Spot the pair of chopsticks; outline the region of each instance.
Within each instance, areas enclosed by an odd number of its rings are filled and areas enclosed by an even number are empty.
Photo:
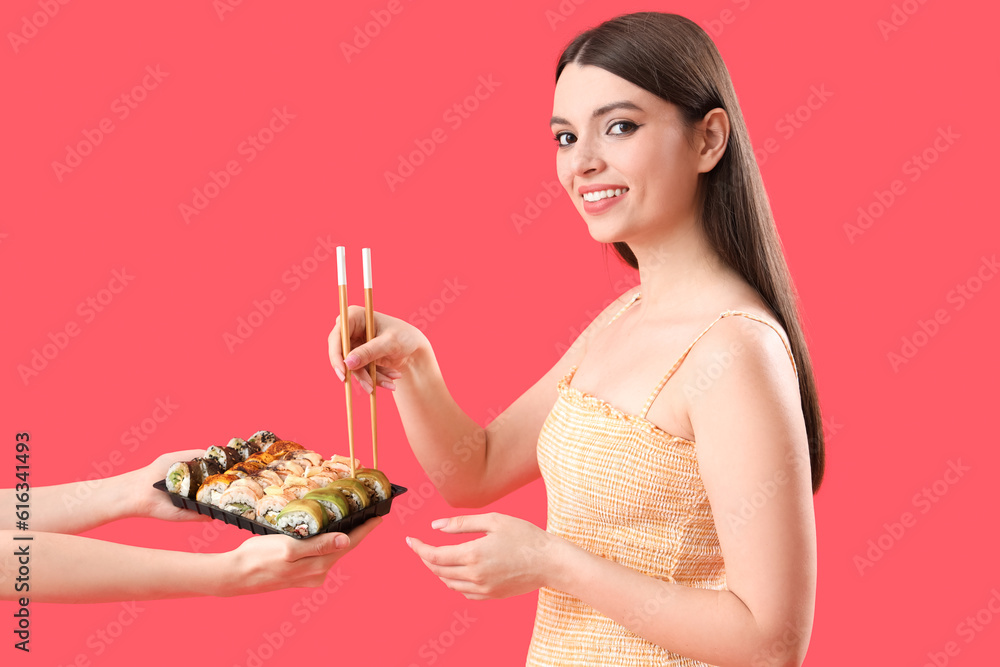
[[[345,360],[350,352],[350,334],[348,320],[348,302],[346,280],[346,250],[344,246],[337,246],[337,256],[342,353]],[[374,325],[373,297],[370,248],[362,248],[364,275],[366,341],[371,341],[375,334]],[[356,477],[352,402],[351,369],[346,369],[344,382],[346,400],[351,478]],[[376,416],[376,361],[369,364],[368,369],[372,384],[372,391],[370,395],[370,404],[373,456],[373,468],[378,469]]]

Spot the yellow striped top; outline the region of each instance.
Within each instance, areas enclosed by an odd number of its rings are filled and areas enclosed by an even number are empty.
[[[558,399],[542,427],[537,447],[538,462],[548,495],[547,531],[562,537],[598,555],[661,580],[698,588],[726,590],[726,571],[709,501],[699,471],[694,442],[668,433],[646,419],[650,405],[696,343],[717,322],[729,315],[743,315],[772,327],[786,341],[774,326],[753,314],[731,310],[722,313],[696,337],[649,396],[639,416],[625,413],[599,398],[570,386],[576,365],[558,383]],[[527,658],[527,665],[646,665],[703,666],[707,663],[689,659],[649,642],[578,599],[555,589],[540,588],[533,634]],[[640,297],[638,292],[610,321],[614,320]],[[636,618],[641,621],[643,609],[636,609]],[[794,368],[794,356],[784,343]]]

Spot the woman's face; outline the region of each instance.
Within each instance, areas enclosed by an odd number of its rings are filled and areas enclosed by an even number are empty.
[[[697,219],[695,201],[700,161],[698,152],[688,143],[677,107],[649,92],[601,68],[571,63],[563,69],[556,85],[551,129],[557,142],[557,171],[559,179],[585,221],[593,238],[600,242],[650,242],[677,225]]]

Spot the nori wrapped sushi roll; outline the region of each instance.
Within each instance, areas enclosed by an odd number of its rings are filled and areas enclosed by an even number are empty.
[[[262,451],[259,445],[247,442],[239,438],[234,438],[229,442],[228,447],[234,449],[239,453],[243,460],[247,460],[252,456]]]
[[[260,430],[253,434],[246,442],[257,446],[261,451],[266,451],[269,447],[272,444],[278,440],[277,436],[272,432],[264,430]]]
[[[216,460],[199,457],[186,462],[175,462],[168,470],[166,478],[167,490],[192,499],[196,498],[197,492],[204,480],[223,472]]]
[[[277,517],[275,524],[277,528],[291,534],[297,534],[303,537],[314,535],[325,529],[328,524],[327,513],[323,506],[318,502],[314,500],[297,499],[288,502],[280,512]]]
[[[216,460],[224,471],[229,469],[233,466],[243,461],[243,458],[236,449],[228,446],[223,447],[215,446],[210,446],[206,452],[205,457]]]

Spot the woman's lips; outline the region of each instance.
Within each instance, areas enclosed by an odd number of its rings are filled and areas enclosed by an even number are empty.
[[[607,197],[595,202],[590,202],[583,199],[583,207],[585,212],[591,215],[598,215],[605,212],[627,196],[629,190],[623,190],[621,194],[611,197]]]

